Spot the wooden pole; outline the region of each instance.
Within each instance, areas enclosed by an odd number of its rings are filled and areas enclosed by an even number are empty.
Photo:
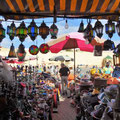
[[[74,49],[74,81],[75,79],[75,47]]]

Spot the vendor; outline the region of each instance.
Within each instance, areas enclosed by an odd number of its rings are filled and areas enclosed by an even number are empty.
[[[114,69],[110,66],[110,62],[107,62],[105,67],[103,69],[103,73],[108,74],[112,74],[113,70]]]

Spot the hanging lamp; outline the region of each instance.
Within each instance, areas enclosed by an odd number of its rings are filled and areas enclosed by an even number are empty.
[[[5,37],[5,29],[3,27],[1,23],[0,24],[0,44]]]
[[[9,26],[7,26],[7,33],[9,36],[10,40],[13,40],[16,34],[16,27],[13,21],[12,24]]]
[[[48,44],[44,44],[46,43],[42,44],[41,44],[39,48],[39,49],[41,53],[45,54],[49,52],[49,48]]]
[[[53,23],[50,28],[51,39],[56,39],[57,37],[58,30],[57,26]]]
[[[84,26],[83,19],[80,24],[80,26],[78,32],[84,32]]]
[[[111,39],[112,37],[115,32],[115,23],[114,23],[110,20],[109,19],[107,24],[105,24],[105,29],[107,35],[108,33],[108,35]]]
[[[94,36],[94,31],[91,24],[91,21],[89,21],[87,26],[85,30],[84,31],[84,38],[89,41],[90,44],[92,40],[93,40]]]
[[[67,20],[66,19],[65,25],[65,29],[68,29],[69,28]]]
[[[116,27],[117,32],[120,37],[120,21],[118,21]]]
[[[102,37],[103,33],[103,27],[102,23],[98,20],[97,21],[95,24],[94,29],[96,33],[96,34],[100,39]]]
[[[49,34],[49,27],[47,26],[46,25],[44,21],[43,21],[40,27],[39,28],[39,32],[40,36],[44,39],[46,39],[46,38]]]
[[[27,36],[27,29],[23,20],[22,22],[18,28],[16,30],[16,36],[18,36],[21,42],[23,42]]]
[[[17,53],[18,60],[20,61],[24,61],[24,59],[26,55],[25,48],[23,44],[21,43],[19,46]]]
[[[33,45],[29,47],[29,53],[32,55],[37,55],[39,51],[39,48],[35,45]]]
[[[33,19],[32,21],[28,27],[28,34],[30,37],[32,41],[33,39],[33,42],[36,38],[38,34],[38,28],[35,22],[34,21]]]
[[[10,48],[10,50],[8,56],[10,58],[16,58],[15,48],[14,47],[13,42]]]

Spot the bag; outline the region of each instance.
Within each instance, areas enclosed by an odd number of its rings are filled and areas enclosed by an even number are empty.
[[[120,77],[120,67],[116,66],[113,72],[112,76],[118,78]]]
[[[104,112],[102,116],[101,120],[113,120],[113,114],[111,113],[113,113],[110,109],[110,107],[107,107]]]
[[[106,40],[104,43],[104,50],[114,50],[115,49],[115,45],[113,41],[109,40]]]
[[[95,47],[94,52],[94,56],[102,56],[102,46],[98,45],[96,46]]]

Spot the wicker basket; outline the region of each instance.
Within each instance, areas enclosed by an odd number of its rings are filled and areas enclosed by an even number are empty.
[[[94,81],[94,87],[96,88],[100,88],[104,86],[104,87],[107,86],[107,79],[101,78],[95,78]]]

